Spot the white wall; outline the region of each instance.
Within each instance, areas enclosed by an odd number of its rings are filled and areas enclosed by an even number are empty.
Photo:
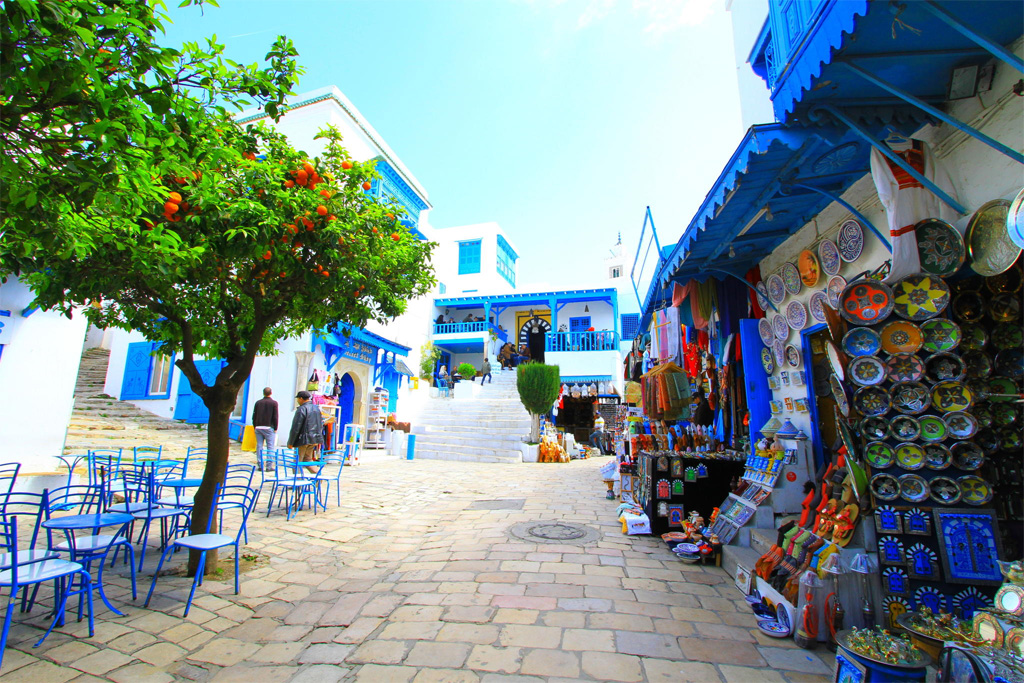
[[[431,238],[439,242],[433,262],[438,280],[446,285],[446,297],[458,297],[464,295],[493,295],[514,293],[519,287],[514,287],[497,271],[497,235],[501,235],[518,254],[514,243],[495,221],[485,223],[437,229]],[[481,239],[481,273],[459,275],[458,270],[459,241]],[[518,259],[515,267],[518,274]]]
[[[736,86],[739,92],[742,126],[740,130],[741,134],[754,124],[775,122],[775,118],[767,83],[755,73],[747,61],[756,39],[768,15],[768,0],[726,0],[726,7],[732,20],[732,33],[736,74]]]
[[[54,457],[62,453],[67,429],[73,408],[75,387],[87,324],[84,315],[77,311],[70,320],[57,312],[34,311],[27,319],[20,314],[35,298],[30,289],[12,276],[7,283],[0,285],[0,310],[11,310],[11,317],[0,317],[4,325],[4,344],[0,364],[0,462],[22,462],[24,473],[54,470],[56,463]]]

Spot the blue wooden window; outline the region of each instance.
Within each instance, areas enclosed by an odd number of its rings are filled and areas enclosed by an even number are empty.
[[[466,241],[459,242],[459,274],[473,274],[480,273],[481,267],[481,240]]]
[[[120,400],[158,399],[170,397],[171,371],[173,367],[174,357],[154,353],[159,344],[152,342],[138,342],[128,344]]]
[[[447,289],[445,283],[441,282],[439,284],[439,293],[443,295],[444,294],[446,293]]]
[[[631,340],[635,338],[639,327],[640,318],[639,314],[622,314],[621,318],[622,340]]]
[[[517,258],[516,253],[504,238],[500,234],[497,237],[497,268],[498,272],[508,283],[514,287],[516,283],[515,265]]]
[[[586,332],[591,326],[591,316],[581,316],[579,317],[571,317],[569,331],[572,332]]]

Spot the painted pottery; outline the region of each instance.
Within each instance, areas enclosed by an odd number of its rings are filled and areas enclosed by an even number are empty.
[[[788,336],[790,332],[790,327],[784,314],[778,314],[773,317],[772,322],[773,330],[775,338],[779,340],[785,340]]]
[[[954,227],[938,219],[930,218],[917,223],[914,228],[917,240],[920,264],[924,271],[942,277],[947,277],[957,272],[966,258],[966,247],[960,234]]]
[[[958,478],[957,483],[960,488],[962,495],[962,502],[970,505],[977,506],[984,505],[992,500],[993,494],[993,490],[987,481],[976,475],[966,475]]]
[[[977,431],[979,426],[976,417],[969,413],[960,411],[948,413],[942,417],[948,428],[950,436],[957,439],[970,439]]]
[[[896,315],[907,320],[916,321],[922,321],[935,317],[945,309],[950,300],[950,290],[943,280],[936,276],[925,273],[917,273],[905,277],[896,282],[892,287],[894,304],[893,311]]]
[[[776,339],[773,344],[773,351],[776,367],[782,367],[785,362],[785,346],[783,340]]]
[[[926,480],[920,476],[915,474],[906,474],[898,478],[900,497],[909,502],[914,503],[918,503],[928,499],[930,491],[929,486]]]
[[[952,301],[951,310],[954,317],[962,323],[968,323],[980,321],[986,310],[985,300],[980,293],[972,291],[966,291],[957,295]]]
[[[955,349],[960,343],[962,334],[960,328],[956,323],[944,318],[933,318],[920,324],[922,336],[922,347],[926,352],[935,353],[949,351]]]
[[[761,360],[765,371],[769,376],[774,372],[775,366],[771,349],[767,348],[763,348],[761,351]]]
[[[985,456],[992,456],[1000,450],[1001,444],[999,436],[995,429],[989,426],[984,426],[979,429],[972,441],[964,443],[971,443],[981,449]]]
[[[912,381],[894,383],[890,391],[892,405],[895,409],[904,414],[917,415],[924,412],[929,407],[929,388],[921,382]]]
[[[965,365],[961,358],[955,354],[949,353],[937,353],[930,356],[925,360],[926,376],[929,381],[934,382],[939,382],[949,380],[961,380],[965,375]]]
[[[977,324],[969,323],[961,326],[962,338],[961,345],[964,350],[982,350],[988,345],[989,339],[988,334],[983,326]]]
[[[785,310],[787,323],[794,330],[801,330],[806,327],[808,315],[805,307],[800,301],[790,301]]]
[[[847,370],[847,375],[853,383],[863,387],[870,386],[874,386],[882,383],[886,379],[887,371],[885,364],[875,356],[859,356],[850,361]]]
[[[794,295],[799,294],[802,288],[802,281],[799,271],[793,263],[786,262],[782,267],[780,274],[787,292]]]
[[[899,444],[894,448],[896,459],[896,463],[904,469],[913,471],[923,468],[925,461],[925,454],[923,448],[917,444],[908,442]]]
[[[974,403],[974,394],[966,385],[957,381],[944,381],[933,386],[931,392],[932,403],[937,410],[943,413],[948,413],[968,410]]]
[[[881,342],[879,334],[871,327],[851,327],[843,337],[842,342],[842,347],[848,356],[865,356],[877,354],[881,347]]]
[[[864,239],[863,230],[858,221],[851,219],[841,225],[837,241],[837,247],[841,258],[844,262],[851,263],[855,262],[860,256],[863,250],[864,244]]]
[[[890,467],[895,461],[895,451],[890,445],[883,441],[873,441],[866,444],[864,451],[865,460],[872,468],[883,469]]]
[[[829,280],[826,286],[826,293],[829,304],[834,310],[839,310],[840,306],[840,297],[843,291],[846,287],[848,283],[842,276],[834,275]]]
[[[880,416],[886,414],[889,410],[891,406],[888,392],[883,388],[875,386],[861,387],[854,393],[852,404],[861,414],[868,417],[873,416]]]
[[[861,434],[864,439],[870,441],[875,441],[885,439],[889,434],[889,421],[881,417],[868,417],[861,420],[860,425]]]
[[[807,287],[812,287],[816,285],[821,275],[821,268],[817,257],[813,251],[809,250],[803,250],[798,257],[797,266],[802,284]]]
[[[859,280],[846,286],[840,296],[839,312],[849,323],[863,325],[874,325],[887,318],[893,309],[894,303],[891,289],[885,284],[879,281],[871,280]]]
[[[946,505],[952,505],[960,502],[962,495],[961,489],[957,481],[951,477],[943,476],[937,476],[930,479],[930,496],[932,500],[938,503]]]
[[[1020,291],[1022,284],[1022,274],[1020,268],[1011,268],[996,276],[985,278],[985,286],[992,294],[1009,293],[1014,293]]]
[[[903,353],[904,354],[913,353],[920,349],[923,343],[923,336],[919,327],[908,321],[898,320],[887,323],[881,330],[880,334],[882,349],[887,353],[891,355]]]
[[[838,408],[845,418],[849,416],[850,406],[845,388],[840,380],[834,373],[829,376],[829,383],[832,395],[836,403]]]
[[[981,447],[975,443],[970,441],[959,441],[951,446],[950,450],[953,456],[953,463],[955,467],[967,471],[973,471],[978,469],[985,463],[985,454]]]
[[[939,443],[930,443],[924,445],[925,457],[925,467],[931,470],[942,470],[947,468],[952,464],[953,458],[952,454],[948,448],[944,445]]]
[[[812,294],[808,302],[808,308],[812,319],[820,323],[827,323],[825,308],[828,304],[827,294],[824,292],[819,291]]]
[[[927,443],[935,443],[941,441],[948,437],[949,429],[945,422],[939,417],[932,415],[924,415],[918,420],[921,428],[920,436],[920,440]]]
[[[846,380],[845,369],[845,360],[833,343],[829,340],[825,340],[824,344],[825,348],[825,354],[833,373],[841,380]]]
[[[992,373],[993,365],[992,359],[983,351],[970,350],[962,354],[961,361],[964,367],[964,375],[969,379],[981,379],[986,378]]]
[[[799,350],[793,345],[787,345],[786,350],[786,361],[788,366],[795,368],[800,365],[801,357]]]
[[[925,376],[925,365],[915,354],[896,354],[890,356],[886,363],[889,380],[896,382],[919,381]]]
[[[769,300],[767,287],[763,281],[759,281],[755,286],[756,297],[759,307],[764,311],[769,311]]]
[[[778,306],[785,299],[786,291],[782,278],[776,274],[772,274],[767,278],[766,283],[767,290],[770,302]]]
[[[771,322],[766,318],[761,318],[758,322],[758,331],[761,339],[765,346],[771,346],[774,339],[774,331]]]
[[[968,224],[965,239],[971,267],[978,274],[987,277],[997,275],[1009,269],[1021,254],[1022,248],[1013,242],[1007,229],[1007,220],[1010,204],[1009,200],[997,199],[982,205],[975,213]]]
[[[898,480],[894,476],[887,474],[875,474],[870,481],[870,487],[876,499],[884,501],[892,501],[897,499],[900,494],[900,485]]]
[[[824,239],[818,244],[818,255],[822,270],[826,275],[831,276],[837,275],[840,271],[842,262],[837,245],[832,240]]]
[[[991,296],[988,306],[988,313],[990,318],[994,321],[1000,323],[1005,323],[1017,321],[1021,315],[1021,301],[1018,295],[1014,294],[996,294]]]
[[[996,349],[1002,350],[1020,348],[1024,345],[1024,327],[1016,323],[1010,322],[996,324],[992,331],[991,340]]]
[[[916,440],[921,435],[921,426],[916,418],[906,415],[898,415],[892,419],[889,426],[890,432],[894,438],[902,442],[907,442]]]
[[[985,395],[994,403],[1013,401],[1020,392],[1015,382],[1009,378],[1003,377],[995,377],[987,380],[985,388]]]

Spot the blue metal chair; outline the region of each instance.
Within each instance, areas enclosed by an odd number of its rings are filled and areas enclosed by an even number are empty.
[[[290,520],[292,513],[299,510],[304,499],[312,499],[315,515],[317,502],[315,478],[317,474],[310,475],[303,470],[306,465],[299,462],[296,449],[279,449],[274,457],[275,478],[271,480],[272,485],[270,497],[268,504],[267,517],[273,508],[275,497],[279,502],[284,501],[286,505],[286,519]],[[322,469],[322,463],[308,463],[312,465],[319,465]]]
[[[161,459],[162,453],[162,445],[160,446],[137,446],[133,447],[133,462],[137,464],[143,462],[147,462]]]
[[[14,516],[34,519],[32,533],[27,548],[23,548],[19,553],[20,560],[23,564],[49,559],[56,559],[60,556],[56,551],[49,549],[39,549],[35,547],[37,542],[41,523],[45,516],[45,511],[47,507],[48,489],[41,493],[21,492],[12,492],[0,497],[0,519],[6,520]],[[11,559],[8,554],[0,553],[0,569],[9,568]]]
[[[345,462],[347,458],[347,448],[344,448],[340,451],[335,451],[324,454],[323,459],[324,466],[313,479],[317,482],[318,489],[321,483],[325,484],[322,505],[326,511],[326,502],[329,496],[330,487],[333,481],[336,485],[336,493],[337,503],[340,508],[340,480]],[[328,466],[337,464],[337,470],[333,472],[328,471]]]
[[[91,485],[105,487],[110,483],[117,480],[121,469],[122,459],[122,448],[113,449],[90,449],[87,456],[88,474],[87,482]],[[70,477],[67,485],[71,485]],[[108,495],[111,489],[107,488]],[[112,502],[108,498],[107,503]]]
[[[187,525],[181,518],[188,517],[189,512],[182,508],[161,506],[157,498],[157,486],[155,478],[155,466],[144,466],[134,471],[122,472],[126,490],[140,491],[138,499],[129,502],[145,503],[145,507],[140,507],[131,513],[135,520],[143,522],[143,526],[138,535],[138,540],[141,544],[138,569],[141,571],[144,561],[150,527],[153,521],[159,521],[161,528],[161,547],[165,547],[173,534]],[[175,524],[170,530],[166,524],[172,518]]]
[[[209,551],[234,546],[235,578],[235,594],[239,594],[239,580],[240,540],[246,527],[248,518],[258,498],[259,490],[251,487],[223,487],[218,484],[214,494],[217,508],[228,504],[238,506],[242,511],[241,524],[233,537],[223,533],[210,533],[214,514],[209,516],[206,533],[189,535],[173,540],[164,551],[155,572],[145,603],[148,608],[162,566],[168,555],[177,548],[184,548],[200,551],[200,557],[183,616],[187,616],[197,586],[202,584],[207,554]]]
[[[63,625],[67,598],[73,595],[84,595],[87,605],[90,637],[94,635],[94,624],[91,579],[82,564],[59,559],[25,561],[19,552],[17,521],[17,515],[0,519],[0,546],[9,558],[9,564],[0,568],[0,587],[7,587],[11,593],[6,605],[2,631],[0,635],[0,667],[2,667],[3,657],[18,594],[23,587],[34,586],[57,580],[58,588],[55,598],[54,618],[49,627],[34,647],[38,647],[57,625]],[[81,583],[78,589],[73,588],[76,576]]]
[[[21,463],[4,463],[0,465],[0,496],[6,495],[12,491],[16,479],[21,466]]]
[[[436,384],[438,389],[438,393],[439,397],[443,394],[444,397],[449,397],[451,389],[449,382],[449,380],[439,377],[437,377]]]

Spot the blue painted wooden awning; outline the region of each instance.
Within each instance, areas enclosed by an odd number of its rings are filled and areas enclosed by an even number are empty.
[[[610,303],[617,300],[617,290],[613,288],[573,290],[535,293],[520,293],[484,296],[442,297],[434,299],[434,306],[441,308],[452,308],[459,309],[480,308],[486,303],[509,306],[524,305],[547,306],[553,298],[560,303],[575,301],[602,301]]]
[[[313,331],[310,350],[315,351],[319,345],[323,350],[329,371],[340,358],[345,357],[370,365],[379,366],[379,349],[397,356],[407,356],[410,348],[387,339],[367,330],[342,323],[336,330],[321,332]]]

